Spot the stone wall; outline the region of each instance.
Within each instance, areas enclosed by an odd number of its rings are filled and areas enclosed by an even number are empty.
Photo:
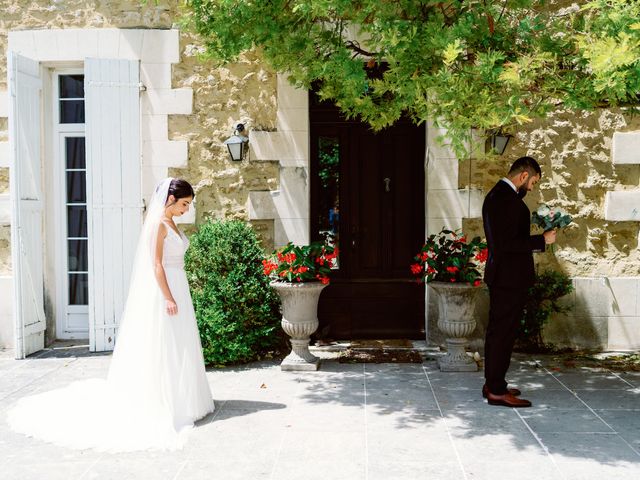
[[[504,174],[511,160],[529,153],[541,162],[544,174],[538,189],[525,199],[532,209],[541,201],[566,208],[576,218],[573,225],[560,234],[555,255],[548,253],[535,256],[538,267],[559,269],[573,277],[577,292],[568,299],[574,313],[550,325],[549,336],[559,344],[577,344],[614,349],[619,345],[640,345],[640,310],[640,266],[638,248],[639,222],[607,220],[607,192],[638,189],[640,181],[640,163],[613,163],[611,157],[613,133],[638,130],[640,121],[619,111],[569,112],[559,110],[543,121],[537,121],[519,131],[504,156],[491,160],[459,160],[446,148],[437,143],[438,129],[428,126],[429,164],[427,170],[427,228],[431,233],[445,226],[464,229],[468,235],[481,234],[480,207],[483,195]],[[246,52],[236,64],[220,66],[202,58],[203,46],[188,31],[179,33],[179,61],[171,67],[170,88],[192,90],[193,104],[189,114],[169,115],[166,125],[169,141],[188,142],[188,161],[183,168],[169,168],[169,175],[187,178],[196,187],[196,224],[211,218],[236,218],[251,221],[268,248],[289,238],[302,242],[308,235],[308,121],[306,92],[295,91],[261,61],[259,52]],[[46,1],[4,0],[0,24],[0,56],[6,59],[8,31],[83,28],[163,29],[178,28],[179,1],[99,1],[63,0]],[[0,279],[10,280],[10,230],[8,224],[8,176],[6,62],[0,62]],[[241,120],[250,130],[250,160],[240,163],[231,162],[222,143]],[[480,304],[478,316],[486,320],[486,305]],[[475,338],[481,338],[482,325]]]
[[[573,216],[573,223],[559,233],[555,253],[547,252],[534,255],[536,269],[561,271],[572,277],[575,291],[562,301],[571,308],[567,315],[554,315],[544,332],[544,340],[562,347],[588,347],[596,349],[627,349],[640,347],[640,307],[638,303],[640,266],[640,252],[638,245],[639,221],[612,221],[607,218],[615,208],[606,206],[609,192],[636,191],[640,185],[640,156],[636,155],[636,163],[619,163],[614,160],[623,152],[612,153],[612,139],[621,132],[635,132],[640,129],[640,119],[627,115],[622,110],[604,110],[573,112],[558,110],[544,120],[538,120],[519,130],[511,141],[503,156],[480,160],[476,159],[459,162],[458,189],[477,192],[474,218],[463,218],[462,225],[467,236],[484,235],[479,212],[481,198],[508,169],[511,162],[522,155],[534,156],[541,164],[543,175],[537,188],[524,199],[532,211],[541,203],[564,208]],[[482,297],[478,310],[479,326],[474,336],[478,341],[483,334],[488,312],[487,298]],[[632,219],[632,214],[618,208],[621,218]],[[542,233],[534,226],[533,233]]]
[[[522,127],[511,141],[503,156],[491,159],[461,162],[458,188],[480,189],[486,193],[508,169],[511,162],[520,156],[528,155],[538,159],[543,172],[542,179],[533,192],[527,195],[525,201],[532,211],[541,203],[562,207],[570,213],[575,221],[559,233],[554,254],[535,255],[539,268],[550,268],[563,271],[573,278],[604,275],[616,277],[640,276],[640,251],[638,247],[639,221],[608,221],[605,217],[605,201],[607,192],[634,189],[640,186],[640,164],[613,164],[611,153],[612,138],[615,132],[636,130],[640,128],[640,119],[626,116],[620,111],[605,110],[573,112],[559,110],[550,114],[548,119],[535,121],[530,126]],[[474,220],[464,224],[470,234],[483,232],[481,222]]]
[[[197,192],[196,206],[197,222],[214,218],[231,218],[248,220],[247,204],[250,191],[261,191],[276,190],[279,185],[279,166],[277,161],[269,162],[254,162],[250,145],[249,160],[241,163],[231,162],[226,147],[221,143],[232,134],[234,125],[242,120],[251,132],[274,130],[276,121],[276,75],[267,69],[256,52],[245,53],[237,64],[217,66],[198,57],[200,47],[192,36],[183,32],[181,36],[181,62],[173,67],[174,85],[192,88],[194,93],[193,114],[172,117],[169,121],[169,130],[172,138],[189,140],[189,160],[187,168],[169,171],[173,176],[182,176],[192,182]],[[265,243],[269,244],[273,235],[268,224],[257,224],[257,229],[265,237]]]
[[[201,58],[202,46],[190,33],[180,32],[180,62],[172,67],[171,88],[191,88],[193,92],[192,114],[168,116],[169,140],[188,140],[188,167],[170,169],[170,175],[184,178],[193,183],[196,190],[196,223],[212,218],[231,218],[248,219],[247,203],[250,190],[274,190],[278,187],[279,171],[278,162],[254,162],[232,163],[222,143],[232,133],[234,125],[240,121],[246,122],[249,131],[274,130],[276,122],[276,75],[265,66],[256,52],[247,52],[237,63],[221,67]],[[180,14],[178,1],[84,1],[74,0],[40,1],[8,0],[3,3],[3,12],[0,18],[0,57],[6,59],[8,31],[41,29],[96,28],[136,28],[167,29],[178,26]],[[10,229],[7,221],[1,218],[8,215],[8,151],[0,151],[0,250],[0,276],[10,274]],[[256,229],[267,246],[273,245],[273,221],[255,222]],[[0,146],[6,146],[8,123],[0,101],[0,125]],[[6,95],[7,81],[6,60],[0,63],[0,95]]]

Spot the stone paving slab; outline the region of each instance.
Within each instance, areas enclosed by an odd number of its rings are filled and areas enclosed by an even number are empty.
[[[106,375],[111,356],[90,354],[82,349],[47,351],[21,361],[11,360],[11,352],[0,352],[0,480],[27,480],[120,480],[265,479],[426,480],[516,478],[523,480],[587,480],[596,479],[637,480],[640,476],[640,374],[560,367],[546,357],[515,356],[509,378],[534,404],[533,408],[520,410],[489,406],[481,396],[482,373],[441,373],[431,357],[422,364],[339,364],[327,351],[319,372],[282,372],[275,361],[211,370],[206,373],[215,397],[216,411],[198,423],[183,450],[171,452],[154,451],[113,454],[65,449],[17,434],[6,426],[6,410],[23,396],[67,385],[71,381]]]

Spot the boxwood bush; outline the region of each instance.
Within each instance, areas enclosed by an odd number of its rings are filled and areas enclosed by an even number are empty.
[[[279,302],[275,293],[268,285],[269,281],[263,273],[262,262],[264,253],[252,228],[246,222],[223,220],[202,224],[196,233],[190,237],[190,246],[185,257],[185,267],[189,282],[206,364],[218,365],[250,361],[260,358],[266,353],[282,347],[284,338],[280,328]]]

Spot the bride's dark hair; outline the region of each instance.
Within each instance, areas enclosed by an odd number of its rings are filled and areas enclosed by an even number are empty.
[[[172,179],[169,186],[168,191],[167,197],[173,195],[176,200],[189,197],[194,197],[195,193],[192,186],[186,181],[182,179]]]

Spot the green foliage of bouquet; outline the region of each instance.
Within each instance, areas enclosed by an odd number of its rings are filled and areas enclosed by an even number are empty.
[[[468,244],[466,238],[461,232],[444,229],[438,234],[434,234],[428,237],[420,252],[414,257],[415,263],[411,265],[411,272],[418,277],[418,281],[430,282],[434,281],[447,282],[465,282],[478,287],[481,283],[481,273],[477,267],[486,262],[488,255],[487,245],[478,237],[473,238]]]
[[[201,339],[205,363],[219,365],[255,360],[281,346],[279,303],[277,296],[262,273],[261,263],[264,253],[252,228],[242,221],[217,221],[202,224],[196,233],[190,237],[190,246],[185,257],[185,268],[187,273]]]
[[[528,292],[527,300],[521,321],[521,327],[519,333],[518,342],[521,349],[541,351],[544,347],[542,336],[542,329],[554,313],[564,313],[568,311],[569,307],[560,303],[560,299],[574,290],[571,279],[564,273],[548,270],[536,275],[535,282]]]
[[[557,207],[551,207],[546,204],[542,204],[533,212],[531,220],[533,224],[541,227],[545,232],[554,229],[564,228],[572,222],[572,218],[564,209]]]
[[[287,282],[300,282],[319,281],[324,284],[328,284],[331,270],[338,256],[338,248],[321,242],[314,242],[309,245],[298,246],[290,243],[278,250],[270,257],[262,261],[264,274],[272,279]]]
[[[540,227],[546,232],[551,230],[563,228],[567,226],[572,222],[572,218],[564,209],[557,207],[551,207],[546,204],[541,204],[533,213],[531,219],[532,223]],[[551,248],[551,252],[555,252],[555,247],[552,243]]]

